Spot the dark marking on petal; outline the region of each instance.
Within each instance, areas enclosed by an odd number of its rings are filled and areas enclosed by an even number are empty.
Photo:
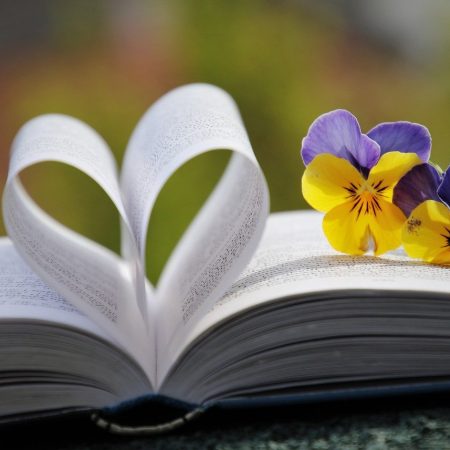
[[[384,181],[382,180],[381,180],[374,186],[373,186],[376,191],[382,183]]]
[[[382,210],[381,206],[378,201],[374,196],[373,200],[376,205],[377,209],[378,208],[381,212]]]
[[[363,207],[363,203],[362,203],[359,208],[357,213],[357,217],[356,220],[358,220],[362,209]]]
[[[407,222],[407,229],[410,234],[413,234],[417,235],[418,234],[417,227],[418,229],[421,225],[421,220],[416,218],[412,216]]]
[[[371,202],[371,204],[374,216],[376,217],[377,213],[376,209],[375,208],[375,203],[373,202]]]
[[[360,198],[357,198],[352,207],[350,210],[351,213],[356,207],[357,207],[361,200]]]

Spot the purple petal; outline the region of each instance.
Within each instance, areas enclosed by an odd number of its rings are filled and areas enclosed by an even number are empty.
[[[425,163],[414,167],[404,175],[394,188],[393,203],[397,205],[403,212],[408,217],[414,208],[424,201],[429,200],[440,200],[437,194],[438,187],[441,182],[441,177],[439,173],[431,164]]]
[[[439,187],[437,192],[441,200],[449,207],[450,207],[450,166],[449,166],[444,174],[442,182]]]
[[[322,115],[315,120],[309,129],[307,136],[303,139],[301,153],[305,165],[309,164],[316,155],[323,153],[330,153],[334,155],[348,160],[359,169],[362,167],[370,169],[377,163],[380,155],[380,149],[378,144],[366,136],[362,134],[359,124],[355,116],[345,110],[336,110]]]
[[[381,148],[381,154],[391,151],[398,151],[408,153],[408,152],[415,153],[425,162],[429,160],[431,149],[431,136],[427,128],[419,124],[401,121],[399,122],[392,122],[379,124],[367,133],[368,136],[379,144]]]

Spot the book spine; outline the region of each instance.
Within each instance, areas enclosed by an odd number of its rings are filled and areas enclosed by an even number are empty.
[[[96,412],[91,415],[91,419],[97,426],[106,431],[115,434],[125,436],[146,436],[166,433],[174,430],[200,417],[204,412],[204,408],[198,407],[193,410],[180,417],[170,421],[159,424],[134,426],[124,425],[102,417],[101,412]]]

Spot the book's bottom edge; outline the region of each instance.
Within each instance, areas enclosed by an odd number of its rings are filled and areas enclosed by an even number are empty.
[[[0,418],[0,422],[2,426],[74,417],[89,418],[100,428],[114,434],[139,436],[165,433],[169,432],[197,419],[210,410],[219,411],[225,413],[232,410],[280,407],[297,407],[322,403],[337,403],[343,401],[354,401],[376,399],[385,399],[391,397],[434,395],[444,393],[450,394],[450,379],[441,379],[437,380],[428,380],[400,381],[382,384],[344,386],[310,389],[295,393],[291,392],[284,393],[276,392],[261,395],[239,396],[212,401],[199,405],[188,403],[162,395],[150,394],[128,400],[117,405],[101,409],[78,407],[47,411],[42,411],[4,417]]]
[[[209,408],[212,407],[223,409],[245,409],[277,406],[302,405],[329,402],[352,401],[389,398],[391,397],[414,396],[429,394],[450,393],[450,379],[446,378],[445,379],[396,381],[384,382],[384,384],[365,383],[353,384],[306,389],[301,392],[295,393],[266,393],[263,395],[239,396],[223,399],[206,404]]]

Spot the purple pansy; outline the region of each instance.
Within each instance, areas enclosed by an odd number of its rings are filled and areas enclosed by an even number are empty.
[[[443,176],[442,182],[438,188],[437,193],[444,204],[445,203],[450,209],[450,165],[445,172]]]
[[[364,135],[356,118],[348,111],[339,109],[322,115],[313,122],[302,142],[301,155],[306,166],[319,154],[328,153],[346,159],[366,176],[372,167],[376,165],[382,154],[392,151],[416,153],[423,162],[428,162],[431,150],[431,137],[427,128],[419,124],[407,122],[392,122],[379,124]]]
[[[393,201],[404,213],[408,217],[411,213],[418,205],[427,200],[433,200],[441,202],[450,207],[450,165],[444,174],[441,174],[432,164],[426,163],[414,167],[406,174],[401,179],[394,188]]]
[[[414,167],[398,182],[394,189],[393,202],[402,210],[407,218],[413,209],[419,204],[427,200],[432,200],[441,201],[437,193],[438,188],[442,181],[442,177],[435,167],[428,163],[426,163]]]

